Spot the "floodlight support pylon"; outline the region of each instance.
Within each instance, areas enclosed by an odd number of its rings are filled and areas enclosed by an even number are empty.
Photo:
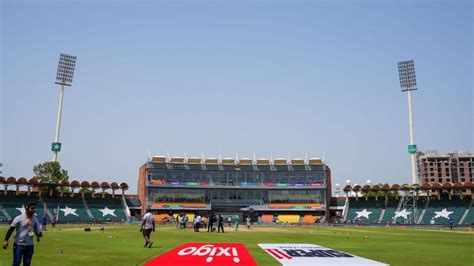
[[[60,133],[61,121],[62,115],[62,111],[64,92],[64,84],[61,84],[60,96],[59,101],[59,105],[57,117],[56,133],[55,138],[55,143],[58,143],[59,141]],[[56,149],[53,153],[53,162],[56,162],[57,160],[58,152]]]
[[[409,89],[407,90],[408,98],[409,120],[409,129],[410,141],[410,145],[414,145],[414,129],[413,120],[412,103],[411,91],[413,90]],[[416,184],[417,182],[416,169],[416,162],[415,153],[410,153],[411,159],[411,166],[412,184]]]

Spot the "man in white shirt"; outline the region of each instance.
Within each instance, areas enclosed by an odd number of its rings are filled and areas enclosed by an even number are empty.
[[[16,235],[14,236],[13,255],[13,259],[12,266],[19,266],[23,258],[23,266],[29,266],[31,262],[34,251],[34,247],[33,236],[37,236],[37,240],[39,243],[39,238],[42,237],[41,226],[37,218],[34,214],[36,207],[35,203],[30,202],[25,204],[25,213],[18,216],[14,218],[13,222],[12,222],[3,242],[3,249],[7,249],[8,245],[8,241],[14,230],[16,229]]]
[[[145,237],[146,242],[144,246],[145,247],[152,248],[150,247],[154,244],[153,243],[150,238],[150,236],[152,231],[155,232],[155,223],[153,215],[150,213],[149,209],[147,209],[147,213],[144,215],[140,230],[143,234],[144,239]]]

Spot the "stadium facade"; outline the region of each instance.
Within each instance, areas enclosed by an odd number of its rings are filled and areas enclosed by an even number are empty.
[[[138,190],[139,197],[142,204],[142,211],[149,207],[154,213],[166,215],[180,213],[196,213],[207,215],[211,213],[218,213],[245,216],[250,216],[252,220],[265,222],[265,219],[275,219],[279,216],[287,218],[305,216],[309,220],[329,215],[329,204],[331,197],[331,170],[321,159],[313,158],[308,160],[300,159],[260,159],[256,160],[244,158],[240,159],[226,158],[221,160],[214,158],[192,158],[156,156],[151,158],[141,166],[139,171]]]

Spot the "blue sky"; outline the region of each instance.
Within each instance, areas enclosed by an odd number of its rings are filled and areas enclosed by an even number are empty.
[[[410,183],[410,163],[407,145],[409,141],[407,97],[399,88],[397,61],[415,59],[419,90],[413,94],[415,141],[420,150],[438,150],[444,152],[473,149],[473,4],[469,1],[241,1],[181,1],[177,2],[85,1],[1,1],[1,155],[4,176],[33,177],[32,166],[52,159],[50,145],[54,138],[60,86],[53,84],[60,52],[78,56],[73,86],[66,88],[60,141],[64,144],[58,159],[74,180],[128,182],[131,194],[136,192],[138,169],[147,159],[148,153],[159,154],[217,157],[220,151],[222,157],[271,157],[324,157],[332,170],[335,184],[350,178],[354,183],[375,182]]]

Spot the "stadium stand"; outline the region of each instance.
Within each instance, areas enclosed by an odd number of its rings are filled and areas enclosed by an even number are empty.
[[[123,209],[122,202],[120,198],[87,198],[86,201],[88,206],[95,221],[103,222],[114,221],[125,221],[127,218]]]
[[[170,220],[170,216],[168,214],[164,213],[165,214],[161,213],[163,214],[155,214],[154,217],[155,222],[166,222]]]
[[[21,210],[24,209],[24,203],[29,202],[36,202],[37,206],[35,214],[40,218],[43,214],[44,209],[42,204],[37,196],[17,195],[2,195],[0,198],[0,203],[3,209],[7,215],[0,211],[5,221],[11,221],[17,216],[21,214]]]
[[[261,217],[261,222],[264,223],[272,223],[273,221],[273,219],[274,215],[272,214],[263,214]]]
[[[136,199],[126,198],[126,203],[129,208],[140,208],[141,206],[140,200],[138,199]]]
[[[300,215],[282,214],[281,214],[277,216],[277,221],[281,223],[283,222],[290,223],[299,223],[300,221]]]
[[[472,201],[470,206],[470,207],[466,216],[462,222],[462,225],[474,225],[474,208],[473,203]]]
[[[86,207],[85,207],[81,198],[75,197],[63,196],[65,197],[43,197],[43,201],[46,205],[48,210],[52,214],[59,209],[58,220],[60,222],[89,222],[93,219],[87,212]]]
[[[383,200],[376,201],[374,200],[370,200],[366,201],[365,199],[361,198],[357,200],[354,198],[349,198],[349,206],[347,218],[347,221],[352,221],[365,224],[371,224],[378,223],[379,218],[381,214],[384,204]]]
[[[391,223],[393,222],[393,218],[395,215],[395,211],[396,213],[399,203],[399,201],[394,199],[388,199],[385,206],[385,210],[381,223],[385,224],[387,223]]]
[[[439,200],[435,199],[430,200],[428,207],[423,218],[424,223],[432,224],[436,224],[447,225],[449,221],[447,217],[451,218],[455,224],[458,224],[465,210],[469,207],[470,199],[457,199],[454,198],[450,200],[448,199],[443,199]]]
[[[322,216],[310,215],[305,215],[303,218],[302,223],[314,223],[320,219],[321,217]]]

